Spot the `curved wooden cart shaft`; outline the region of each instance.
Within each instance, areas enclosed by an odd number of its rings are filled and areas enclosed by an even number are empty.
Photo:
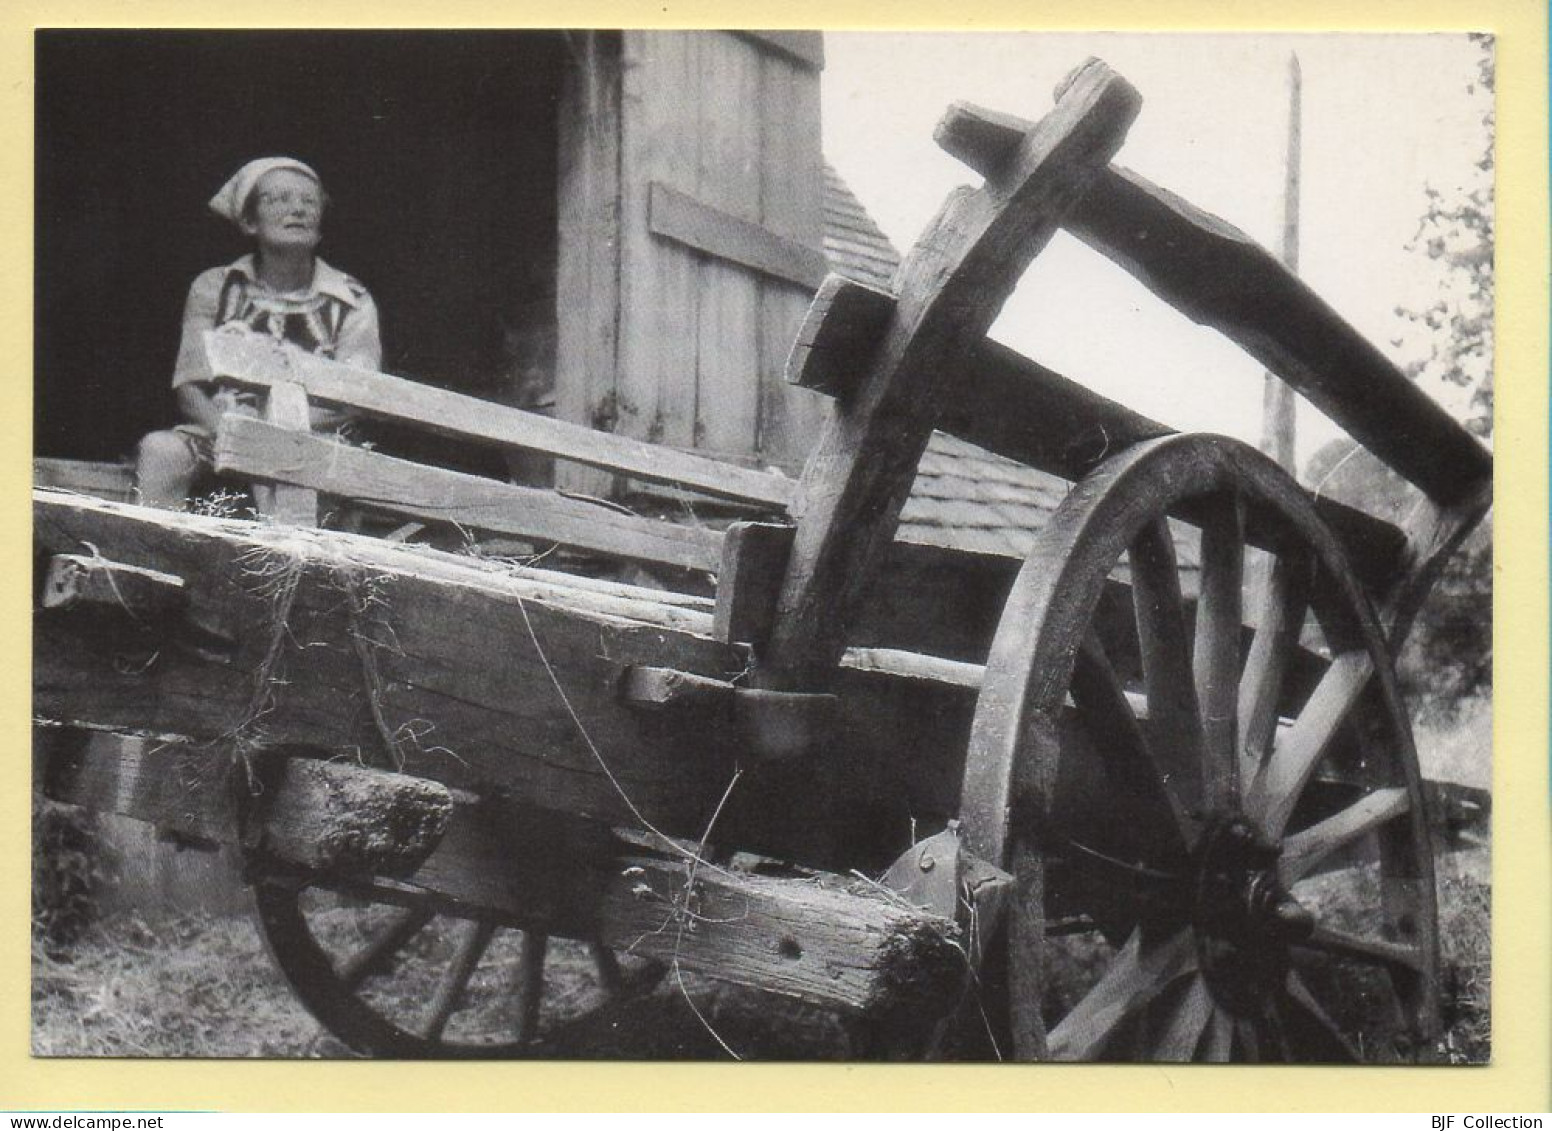
[[[1010,979],[1016,1052],[1047,1052],[1034,962],[1061,885],[1012,852],[1011,815],[1046,772],[1080,819],[1122,773],[1179,834],[1135,850],[1166,855],[1159,873],[1281,891],[1344,843],[1379,836],[1388,877],[1413,873],[1423,804],[1387,663],[1441,566],[1490,505],[1491,458],[1299,280],[1233,228],[1110,164],[1140,101],[1125,81],[1094,62],[1077,71],[1039,124],[959,105],[941,123],[937,140],[986,179],[951,196],[885,294],[833,276],[820,289],[789,361],[789,380],[835,397],[835,415],[799,483],[609,436],[228,334],[207,336],[213,372],[269,393],[266,420],[227,417],[216,440],[220,468],[274,486],[273,512],[308,525],[323,492],[395,514],[718,576],[714,601],[395,547],[350,535],[201,519],[39,493],[36,533],[55,594],[37,637],[37,713],[83,725],[185,736],[195,743],[127,752],[107,739],[67,739],[47,771],[55,794],[273,846],[274,807],[232,813],[233,780],[288,743],[339,752],[462,790],[426,853],[378,846],[375,868],[347,855],[329,866],[372,899],[623,946],[898,1026],[944,1008],[983,957],[998,911],[1015,890],[1011,960],[988,953],[984,975]],[[1063,225],[1194,318],[1221,330],[1306,395],[1427,496],[1406,530],[1307,492],[1228,441],[1179,436],[984,337],[1029,262]],[[715,531],[672,526],[559,495],[412,465],[308,434],[308,398],[500,447],[535,451],[765,509],[775,521]],[[1082,482],[1018,579],[1019,562],[896,541],[897,520],[934,427],[1044,471]],[[1200,975],[1151,1046],[1162,1057],[1256,1055],[1271,1047],[1218,1005],[1271,977],[1242,944],[1296,918],[1289,902],[1258,894],[1262,918],[1233,924],[1233,946],[1197,928]],[[842,884],[725,873],[667,838],[706,840],[834,869],[879,868],[909,845],[912,826],[964,820],[938,847],[954,861],[946,888],[908,853],[890,881],[926,910]],[[1144,989],[1185,961],[1158,938],[1180,922],[1097,907],[1080,883],[1081,920],[1115,938],[1115,984]],[[1293,777],[1227,771],[1211,750],[1263,751],[1320,713],[1333,715]],[[1106,552],[1059,548],[1105,490],[1136,529]],[[1170,521],[1203,529],[1203,593],[1192,611],[1173,579]],[[1163,744],[1199,796],[1106,763],[1101,751]],[[1307,597],[1288,563],[1309,560],[1323,572],[1321,629],[1335,664],[1299,644]],[[1316,763],[1374,765],[1359,792],[1308,815]],[[701,918],[699,931],[662,931],[676,892],[694,889],[749,913]],[[1097,620],[1053,608],[1032,574],[1079,570]],[[1134,461],[1178,460],[1191,490],[1132,489],[1119,469]],[[1081,1020],[1051,1034],[1060,1054],[1096,1054],[1117,1024]],[[1241,560],[1265,551],[1281,563],[1261,601],[1241,609]],[[1026,711],[1053,713],[1063,737],[1047,767],[1026,738]],[[477,931],[452,964],[451,1010],[490,939]],[[1110,981],[1085,997],[1095,1018],[1128,1015]],[[167,780],[208,785],[206,812],[167,793]],[[1045,699],[998,690],[1033,671],[1049,676]],[[1327,1029],[1292,982],[1277,1007]],[[651,853],[619,844],[608,825],[649,830]],[[1227,831],[1235,820],[1260,822],[1269,847]],[[200,742],[241,756],[215,776]],[[1101,630],[1136,609],[1125,648]],[[1196,664],[1178,642],[1188,613],[1197,624]],[[1316,1035],[1317,1056],[1346,1054],[1342,1038]],[[1124,661],[1146,669],[1136,688],[1110,669]],[[1421,970],[1424,941],[1389,966]],[[1202,460],[1228,470],[1194,481]]]

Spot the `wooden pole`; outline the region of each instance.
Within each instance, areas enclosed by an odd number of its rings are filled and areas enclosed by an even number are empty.
[[[1288,67],[1289,109],[1282,223],[1281,258],[1290,271],[1296,273],[1298,269],[1302,77],[1297,55],[1290,53]],[[1265,375],[1262,450],[1288,470],[1295,471],[1296,405],[1293,389],[1270,371]]]

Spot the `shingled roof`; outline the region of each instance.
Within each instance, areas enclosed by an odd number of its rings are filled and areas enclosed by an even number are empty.
[[[902,513],[899,535],[904,540],[1024,558],[1028,554],[1035,535],[1070,488],[1065,481],[995,455],[955,437],[934,432],[920,465],[912,493]],[[902,258],[840,176],[826,163],[824,206],[824,250],[832,271],[887,290]]]

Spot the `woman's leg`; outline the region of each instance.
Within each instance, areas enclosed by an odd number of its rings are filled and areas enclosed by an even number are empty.
[[[197,438],[178,431],[167,430],[150,433],[142,439],[137,449],[135,478],[138,497],[142,504],[170,509],[181,509],[186,506],[195,481],[207,466],[197,447]]]

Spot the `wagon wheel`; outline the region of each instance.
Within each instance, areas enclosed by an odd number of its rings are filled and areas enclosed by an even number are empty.
[[[429,895],[409,885],[381,879],[368,883],[323,882],[318,876],[261,867],[252,882],[259,926],[271,955],[299,1000],[333,1035],[359,1053],[394,1058],[504,1058],[534,1050],[546,998],[568,1019],[619,998],[648,991],[663,973],[656,963],[620,959],[604,944],[559,940]],[[559,973],[545,965],[556,949],[585,948],[590,962],[567,961]]]
[[[1012,592],[991,652],[972,730],[962,805],[967,845],[1014,874],[1018,884],[1001,943],[983,974],[984,1013],[1020,1058],[1336,1062],[1404,1058],[1436,1033],[1437,933],[1432,861],[1419,768],[1378,625],[1339,548],[1298,485],[1262,456],[1237,442],[1215,437],[1175,436],[1133,446],[1078,485],[1043,531]],[[1168,515],[1184,515],[1201,529],[1199,599],[1191,616]],[[1250,630],[1242,629],[1242,595],[1253,562],[1269,571]]]

